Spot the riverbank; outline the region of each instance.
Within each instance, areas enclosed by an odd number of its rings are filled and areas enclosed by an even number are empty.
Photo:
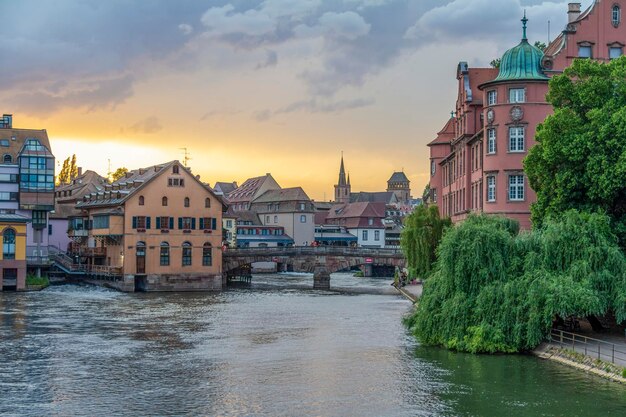
[[[584,372],[593,374],[612,381],[626,384],[626,379],[624,376],[624,368],[612,364],[608,362],[602,361],[583,354],[548,343],[543,343],[535,349],[530,352],[540,358],[553,361],[579,370]]]
[[[416,303],[422,294],[423,284],[416,284],[414,285],[407,285],[403,287],[395,287],[397,291],[408,299],[413,303]]]

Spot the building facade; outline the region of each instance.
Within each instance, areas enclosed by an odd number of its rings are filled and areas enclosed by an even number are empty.
[[[111,184],[105,186],[104,191],[94,192],[86,196],[77,205],[78,209],[84,210],[88,233],[86,244],[80,245],[80,260],[93,270],[99,269],[134,279],[136,290],[153,291],[216,290],[222,289],[222,203],[218,197],[184,166],[176,160],[168,163],[128,172],[126,176]]]
[[[356,244],[360,247],[373,248],[381,248],[385,247],[385,226],[383,221],[385,217],[385,203],[350,203],[335,205],[327,214],[323,224],[338,226],[342,227],[349,233],[357,238]]]
[[[529,43],[526,34],[527,18],[522,19],[522,41],[516,46],[504,53],[498,70],[491,68],[471,68],[463,61],[457,68],[458,95],[455,113],[429,145],[431,170],[429,202],[436,203],[442,216],[449,216],[455,222],[461,221],[472,211],[506,216],[519,220],[521,228],[530,229],[530,205],[536,197],[523,170],[523,160],[529,150],[535,143],[536,128],[553,110],[546,100],[549,78],[560,73],[577,58],[588,58],[606,61],[622,56],[626,33],[621,14],[626,0],[597,0],[581,14],[580,3],[569,3],[568,23],[564,31],[542,51]]]
[[[394,172],[388,181],[387,192],[392,192],[396,195],[397,199],[400,204],[408,204],[411,199],[410,182],[404,172]]]

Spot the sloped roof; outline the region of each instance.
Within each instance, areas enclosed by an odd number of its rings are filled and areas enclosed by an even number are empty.
[[[345,218],[364,217],[373,217],[384,218],[386,214],[385,211],[385,203],[359,202],[356,203],[352,203],[336,205],[332,207],[327,216],[327,219]]]
[[[454,126],[454,117],[450,117],[444,126],[437,134],[437,136],[434,140],[427,144],[427,146],[442,144],[450,144],[453,138],[455,133]]]
[[[283,202],[288,201],[310,201],[310,199],[303,189],[300,187],[293,187],[291,188],[286,188],[275,190],[269,190],[265,192],[261,195],[252,201],[254,203]]]
[[[236,182],[216,182],[215,187],[212,188],[217,192],[220,192],[226,195],[231,192],[238,188]]]
[[[227,198],[230,203],[243,202],[251,201],[267,179],[271,177],[271,174],[265,174],[267,175],[247,179],[243,184],[232,191],[228,193]]]
[[[366,202],[390,204],[397,202],[397,197],[394,192],[366,192],[350,193],[350,203],[361,203]]]
[[[81,198],[85,195],[89,194],[93,192],[103,191],[106,184],[108,184],[108,180],[90,169],[81,175],[74,179],[68,184],[61,184],[55,188],[55,192],[57,193],[56,202],[63,204],[64,201],[74,201]],[[69,196],[63,196],[63,192],[68,192]]]
[[[394,172],[388,181],[389,182],[410,182],[404,172]]]
[[[0,156],[7,155],[5,154],[11,155],[13,161],[17,164],[17,158],[23,149],[25,144],[28,139],[37,139],[48,151],[28,151],[29,154],[42,154],[46,156],[52,156],[51,147],[46,130],[7,128],[0,128],[0,140],[4,140],[8,141],[8,146],[0,146]]]

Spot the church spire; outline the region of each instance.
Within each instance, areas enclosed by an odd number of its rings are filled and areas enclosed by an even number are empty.
[[[342,152],[341,161],[339,175],[338,185],[341,186],[345,186],[346,184],[346,177],[344,165],[343,154],[343,150]]]

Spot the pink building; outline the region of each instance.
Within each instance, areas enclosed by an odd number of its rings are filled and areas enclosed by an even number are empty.
[[[563,32],[542,51],[530,44],[526,36],[526,17],[522,18],[523,25],[521,42],[502,56],[499,70],[491,68],[471,68],[464,62],[460,63],[457,70],[458,92],[455,115],[449,119],[434,141],[429,143],[431,164],[430,201],[439,205],[441,215],[451,217],[454,222],[461,221],[472,211],[500,215],[517,219],[524,230],[530,228],[530,204],[536,200],[536,195],[529,185],[523,170],[523,161],[530,147],[534,146],[536,128],[553,110],[546,101],[549,77],[562,72],[576,58],[592,58],[606,61],[621,56],[626,38],[626,28],[621,23],[621,9],[626,0],[596,0],[589,9],[581,14],[580,3],[570,3],[568,12],[569,22]]]

